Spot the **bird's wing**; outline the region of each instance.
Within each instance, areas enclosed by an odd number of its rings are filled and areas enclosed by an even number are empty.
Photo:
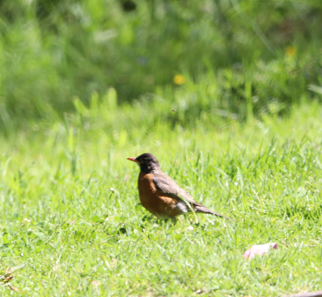
[[[201,205],[195,201],[194,200],[191,196],[177,185],[175,181],[174,181],[168,176],[162,172],[159,172],[153,176],[153,181],[157,189],[163,193],[173,198],[179,199],[190,203],[194,205]]]
[[[201,204],[195,201],[194,200],[189,194],[182,189],[168,176],[164,173],[163,172],[159,172],[155,174],[154,173],[153,181],[157,189],[168,196],[184,202],[185,204],[191,208],[191,205],[193,205],[194,211],[197,212],[208,213],[213,215],[230,219],[230,218],[217,213],[210,210],[205,207]]]

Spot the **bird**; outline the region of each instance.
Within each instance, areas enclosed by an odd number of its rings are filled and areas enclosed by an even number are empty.
[[[135,158],[131,157],[126,160],[132,161],[138,164],[140,168],[140,173],[138,179],[138,184],[139,196],[142,206],[158,218],[167,220],[170,219],[176,224],[176,217],[189,212],[210,214],[216,216],[230,219],[230,218],[210,210],[201,204],[195,201],[188,193],[178,186],[174,180],[162,171],[159,163],[156,157],[149,153],[144,153]]]

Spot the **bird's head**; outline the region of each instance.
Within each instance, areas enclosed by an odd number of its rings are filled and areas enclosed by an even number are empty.
[[[142,171],[146,173],[149,173],[155,170],[161,170],[160,167],[159,163],[155,156],[149,153],[145,153],[135,158],[126,158],[129,160],[137,163]]]

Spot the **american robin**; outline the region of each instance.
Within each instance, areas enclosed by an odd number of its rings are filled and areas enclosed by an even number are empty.
[[[162,172],[158,161],[154,155],[147,153],[145,153],[135,158],[126,158],[129,160],[137,163],[140,168],[140,172],[138,180],[139,197],[142,205],[155,216],[159,218],[170,219],[176,224],[176,216],[193,211],[196,213],[203,213],[210,214],[228,219],[231,219],[210,210],[201,204],[197,202],[187,193],[176,184],[169,176]]]

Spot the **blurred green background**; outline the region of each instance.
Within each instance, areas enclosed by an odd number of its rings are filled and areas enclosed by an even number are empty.
[[[202,94],[195,93],[195,97],[190,100],[191,90],[184,94],[187,107],[183,111],[190,115],[182,121],[183,126],[203,112],[211,111],[222,116],[230,115],[242,121],[248,116],[258,116],[268,113],[283,113],[293,103],[316,96],[308,87],[318,92],[322,82],[322,60],[321,56],[322,26],[322,2],[318,0],[277,1],[231,0],[170,1],[166,0],[90,0],[86,1],[64,0],[1,0],[0,5],[0,126],[2,130],[24,125],[26,120],[49,119],[53,116],[62,116],[64,112],[73,112],[75,96],[87,107],[93,95],[103,98],[111,87],[117,91],[117,104],[150,101],[159,96],[170,102],[174,100],[179,88],[186,88],[186,84],[204,85]]]

